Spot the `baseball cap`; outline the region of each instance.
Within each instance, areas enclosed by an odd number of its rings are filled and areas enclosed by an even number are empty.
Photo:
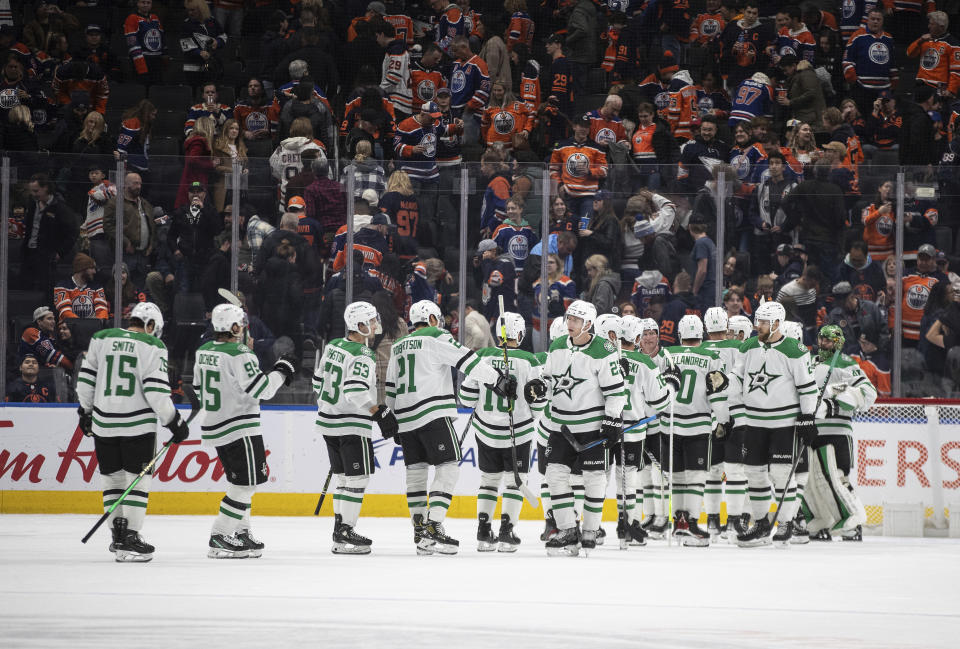
[[[299,196],[294,196],[289,199],[287,206],[287,210],[304,210],[306,206],[305,202],[303,198]]]
[[[484,239],[479,242],[477,249],[479,253],[482,253],[491,250],[496,250],[498,247],[497,243],[491,239]]]
[[[787,129],[788,128],[794,128],[804,123],[797,119],[791,119],[786,122]]]
[[[389,217],[385,214],[381,212],[372,216],[370,223],[370,225],[390,225],[390,221]]]
[[[792,254],[793,250],[789,244],[783,243],[778,245],[776,250],[776,254],[781,255],[788,255]]]
[[[441,113],[439,107],[436,103],[432,102],[427,102],[421,105],[421,112],[426,113],[431,117],[435,119],[441,117]]]
[[[948,259],[946,253],[943,251],[938,251],[935,256],[935,260],[937,264],[943,263],[947,263]]]
[[[195,181],[190,184],[189,191],[192,192],[205,191],[206,189],[205,185],[199,181]]]
[[[919,255],[917,256],[924,255],[932,258],[936,256],[937,252],[936,248],[931,244],[927,243],[920,246],[917,253]]]
[[[48,314],[53,314],[53,312],[48,306],[42,306],[35,309],[33,313],[33,320],[36,321]]]
[[[781,68],[788,66],[798,65],[798,59],[796,55],[792,54],[786,54],[781,57],[778,65]]]
[[[574,125],[590,125],[590,118],[587,113],[583,113],[575,117],[574,121]]]
[[[361,194],[361,198],[367,201],[368,205],[373,207],[378,205],[379,198],[376,190],[368,188],[364,190]]]
[[[436,90],[436,95],[439,96],[441,95],[450,96],[452,95],[452,92],[450,88],[446,87],[442,87]]]
[[[102,29],[99,25],[95,24],[88,24],[85,29],[85,33],[102,33]]]
[[[655,235],[655,230],[649,220],[645,219],[638,219],[634,225],[634,236],[639,239],[649,236]]]
[[[564,40],[561,34],[553,33],[547,37],[546,42],[548,44],[552,43],[556,43],[563,44]]]
[[[841,296],[849,294],[853,292],[853,289],[850,283],[846,281],[841,281],[834,285],[831,293],[835,296]]]
[[[796,243],[792,245],[792,250],[795,252],[799,252],[806,253],[807,251],[804,243]]]

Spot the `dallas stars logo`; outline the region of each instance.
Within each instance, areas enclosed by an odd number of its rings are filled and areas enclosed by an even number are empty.
[[[748,372],[750,380],[749,392],[759,389],[768,395],[768,387],[773,380],[780,377],[782,375],[768,373],[765,368],[765,362],[757,372]]]
[[[560,375],[557,379],[554,391],[554,395],[566,394],[567,398],[572,399],[572,390],[577,386],[585,381],[587,379],[577,378],[572,376],[571,371],[572,368],[568,367],[564,374]]]

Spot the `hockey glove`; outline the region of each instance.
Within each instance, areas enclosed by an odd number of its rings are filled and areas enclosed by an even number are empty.
[[[172,435],[171,441],[175,444],[178,444],[186,440],[189,435],[189,430],[187,424],[181,417],[179,412],[177,411],[174,417],[165,427],[169,429]]]
[[[679,393],[681,385],[681,380],[680,371],[674,366],[669,366],[671,367],[664,368],[661,373],[664,381],[667,386],[671,388],[674,394]]]
[[[729,385],[729,379],[722,371],[714,370],[706,374],[706,393],[708,396],[718,392],[724,391]]]
[[[512,401],[516,400],[518,383],[516,379],[505,372],[501,372],[497,380],[494,384],[488,384],[487,387],[500,397]]]
[[[801,414],[797,416],[795,431],[798,438],[804,446],[811,446],[818,434],[814,416],[809,414]]]
[[[388,439],[393,438],[397,435],[399,426],[396,418],[390,408],[385,405],[381,404],[373,415],[374,421],[378,424],[383,438]]]
[[[540,379],[532,379],[525,384],[524,389],[524,397],[528,404],[533,403],[542,399],[546,396],[547,388],[546,383]]]
[[[622,434],[622,420],[618,418],[606,417],[602,420],[600,432],[605,441],[606,446],[610,448],[619,442]]]
[[[625,379],[630,377],[630,366],[628,360],[624,358],[620,358],[618,361],[620,368],[622,374]]]
[[[287,354],[283,354],[275,364],[272,369],[281,373],[284,377],[284,384],[288,386],[291,384],[296,373],[296,363],[297,359],[293,355]]]
[[[716,440],[723,440],[727,435],[730,424],[718,423],[716,427],[713,431],[714,436]]]
[[[836,417],[842,414],[842,406],[836,399],[830,398],[824,398],[821,401],[816,414],[816,419],[822,419]]]
[[[844,382],[839,382],[827,386],[825,390],[824,398],[827,399],[835,397],[840,394],[847,390],[848,384]]]
[[[82,407],[78,407],[78,411],[79,419],[78,426],[85,436],[89,437],[93,437],[92,424],[92,413],[85,412]]]

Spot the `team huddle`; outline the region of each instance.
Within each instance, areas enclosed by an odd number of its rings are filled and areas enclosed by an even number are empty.
[[[365,492],[374,470],[374,431],[402,446],[414,546],[418,554],[457,554],[460,541],[446,534],[443,524],[455,492],[465,434],[473,432],[481,477],[477,501],[477,551],[515,552],[521,542],[514,528],[525,498],[536,506],[536,496],[526,484],[535,451],[546,527],[540,538],[549,556],[575,556],[605,542],[601,521],[609,480],[615,480],[618,512],[617,535],[622,549],[665,538],[701,548],[723,538],[742,547],[806,543],[812,540],[860,540],[866,511],[850,484],[852,416],[872,406],[878,393],[853,359],[843,354],[843,330],[831,324],[820,329],[816,360],[801,342],[802,334],[777,302],[762,303],[753,321],[711,307],[703,316],[685,315],[678,323],[680,346],[660,348],[657,322],[632,316],[598,315],[592,304],[577,300],[550,325],[550,350],[535,355],[520,348],[527,326],[520,314],[502,312],[496,324],[499,345],[473,352],[444,331],[442,313],[432,301],[415,302],[410,308],[411,333],[393,342],[384,382],[385,403],[377,403],[378,377],[372,342],[383,330],[375,307],[358,301],[345,308],[346,336],[327,343],[312,380],[317,403],[316,429],[325,439],[333,483],[333,554],[369,554],[373,542],[356,531]],[[155,454],[157,423],[170,428],[173,444],[185,440],[190,432],[170,401],[160,311],[148,302],[133,310],[128,328],[97,332],[79,374],[80,428],[94,439],[113,536],[110,548],[118,561],[150,561],[155,548],[140,537],[149,491],[149,475],[134,480]],[[241,307],[221,303],[211,313],[215,338],[197,349],[193,383],[199,398],[202,443],[216,448],[228,485],[211,529],[207,554],[212,558],[261,557],[264,547],[250,529],[250,507],[256,487],[267,480],[266,454],[259,427],[260,405],[295,375],[295,363],[284,356],[266,373],[244,341],[247,323]],[[474,409],[462,437],[453,426],[459,403]],[[499,499],[502,503],[499,529],[491,521]],[[726,502],[726,524],[721,525],[721,503]]]

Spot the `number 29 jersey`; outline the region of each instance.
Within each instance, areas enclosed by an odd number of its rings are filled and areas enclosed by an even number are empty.
[[[376,405],[377,391],[376,376],[376,358],[374,352],[364,344],[341,338],[331,341],[326,347],[313,379],[313,389],[316,396],[318,408],[316,420],[316,430],[326,436],[358,435],[365,438],[372,438],[373,420],[370,410]]]

